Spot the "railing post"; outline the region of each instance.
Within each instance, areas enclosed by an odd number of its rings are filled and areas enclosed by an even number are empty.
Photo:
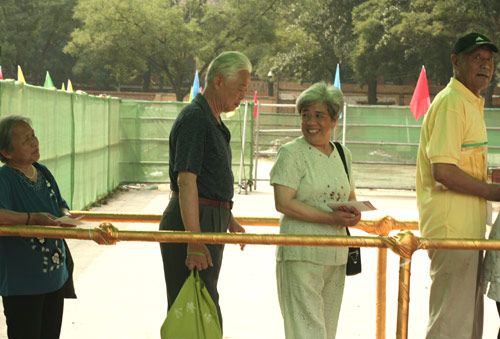
[[[386,279],[387,273],[387,248],[378,248],[377,274],[376,295],[376,339],[385,339],[386,333]]]
[[[408,339],[408,329],[409,307],[410,274],[411,268],[411,258],[407,258],[402,256],[400,259],[399,282],[398,301],[398,311],[397,320],[396,339]]]

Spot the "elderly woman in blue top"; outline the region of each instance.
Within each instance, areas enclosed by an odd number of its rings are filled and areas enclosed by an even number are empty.
[[[59,338],[65,297],[75,297],[71,275],[73,263],[64,239],[25,238],[21,237],[0,237],[0,291],[7,323],[7,331],[9,339],[50,339]],[[0,119],[0,159],[5,165],[0,168],[0,226],[17,225],[59,225],[58,217],[69,214],[69,208],[60,193],[54,178],[45,166],[36,162],[40,159],[39,144],[29,119],[21,116],[7,116]]]
[[[271,183],[274,187],[276,209],[282,213],[280,224],[280,233],[293,234],[334,235],[346,235],[346,226],[353,226],[359,222],[361,215],[359,211],[345,207],[333,211],[327,204],[331,202],[342,202],[356,199],[354,191],[355,187],[351,170],[351,155],[348,149],[343,147],[348,167],[350,182],[347,176],[339,152],[331,141],[332,131],[336,125],[343,103],[343,97],[341,91],[324,83],[316,83],[303,92],[297,99],[296,106],[300,116],[302,136],[281,147],[271,172]],[[348,248],[342,247],[279,246],[277,250],[277,264],[276,269],[279,300],[284,321],[286,338],[309,339],[335,338],[344,286]]]

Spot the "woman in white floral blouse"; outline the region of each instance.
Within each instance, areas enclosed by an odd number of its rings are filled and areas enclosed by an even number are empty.
[[[343,97],[340,90],[324,83],[316,83],[302,93],[297,100],[296,106],[300,116],[302,136],[281,147],[271,173],[271,183],[274,187],[276,209],[282,213],[280,224],[280,233],[293,234],[334,235],[346,235],[346,227],[355,225],[359,222],[361,215],[359,211],[343,208],[333,211],[327,204],[333,202],[340,202],[355,200],[355,185],[351,171],[351,152],[343,146],[349,173],[349,181],[338,151],[331,141],[332,131],[336,126],[343,103]],[[277,250],[277,264],[276,269],[279,300],[284,321],[286,339],[316,339],[335,338],[344,287],[348,249],[343,247],[280,246]]]

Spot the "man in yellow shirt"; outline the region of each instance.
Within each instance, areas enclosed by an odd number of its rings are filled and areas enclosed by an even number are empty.
[[[487,171],[487,136],[484,118],[484,99],[480,95],[480,91],[487,87],[492,77],[494,69],[493,53],[498,53],[498,48],[484,35],[477,33],[470,33],[459,38],[454,47],[451,58],[454,74],[448,85],[435,98],[425,117],[422,127],[417,162],[417,203],[419,211],[420,230],[422,237],[437,238],[484,238],[486,219],[486,200],[500,201],[500,186],[486,183]],[[460,250],[429,250],[428,254],[431,260],[430,273],[432,281],[429,306],[429,320],[426,339],[469,339],[482,337],[483,309],[483,300],[479,279],[481,273],[482,251]]]

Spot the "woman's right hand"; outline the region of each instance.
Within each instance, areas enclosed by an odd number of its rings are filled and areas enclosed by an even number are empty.
[[[30,215],[30,219],[29,224],[32,225],[39,225],[54,226],[58,226],[61,224],[60,221],[56,221],[57,218],[53,215],[49,213],[31,213]]]
[[[193,244],[189,243],[187,247],[187,255],[185,263],[189,270],[193,270],[195,267],[199,271],[203,270],[208,268],[208,266],[213,266],[212,258],[208,249],[205,244]]]
[[[332,224],[340,226],[355,226],[360,221],[361,217],[361,212],[357,211],[356,209],[352,210],[347,208],[348,207],[341,207],[335,211],[331,213],[334,220],[333,220]]]

